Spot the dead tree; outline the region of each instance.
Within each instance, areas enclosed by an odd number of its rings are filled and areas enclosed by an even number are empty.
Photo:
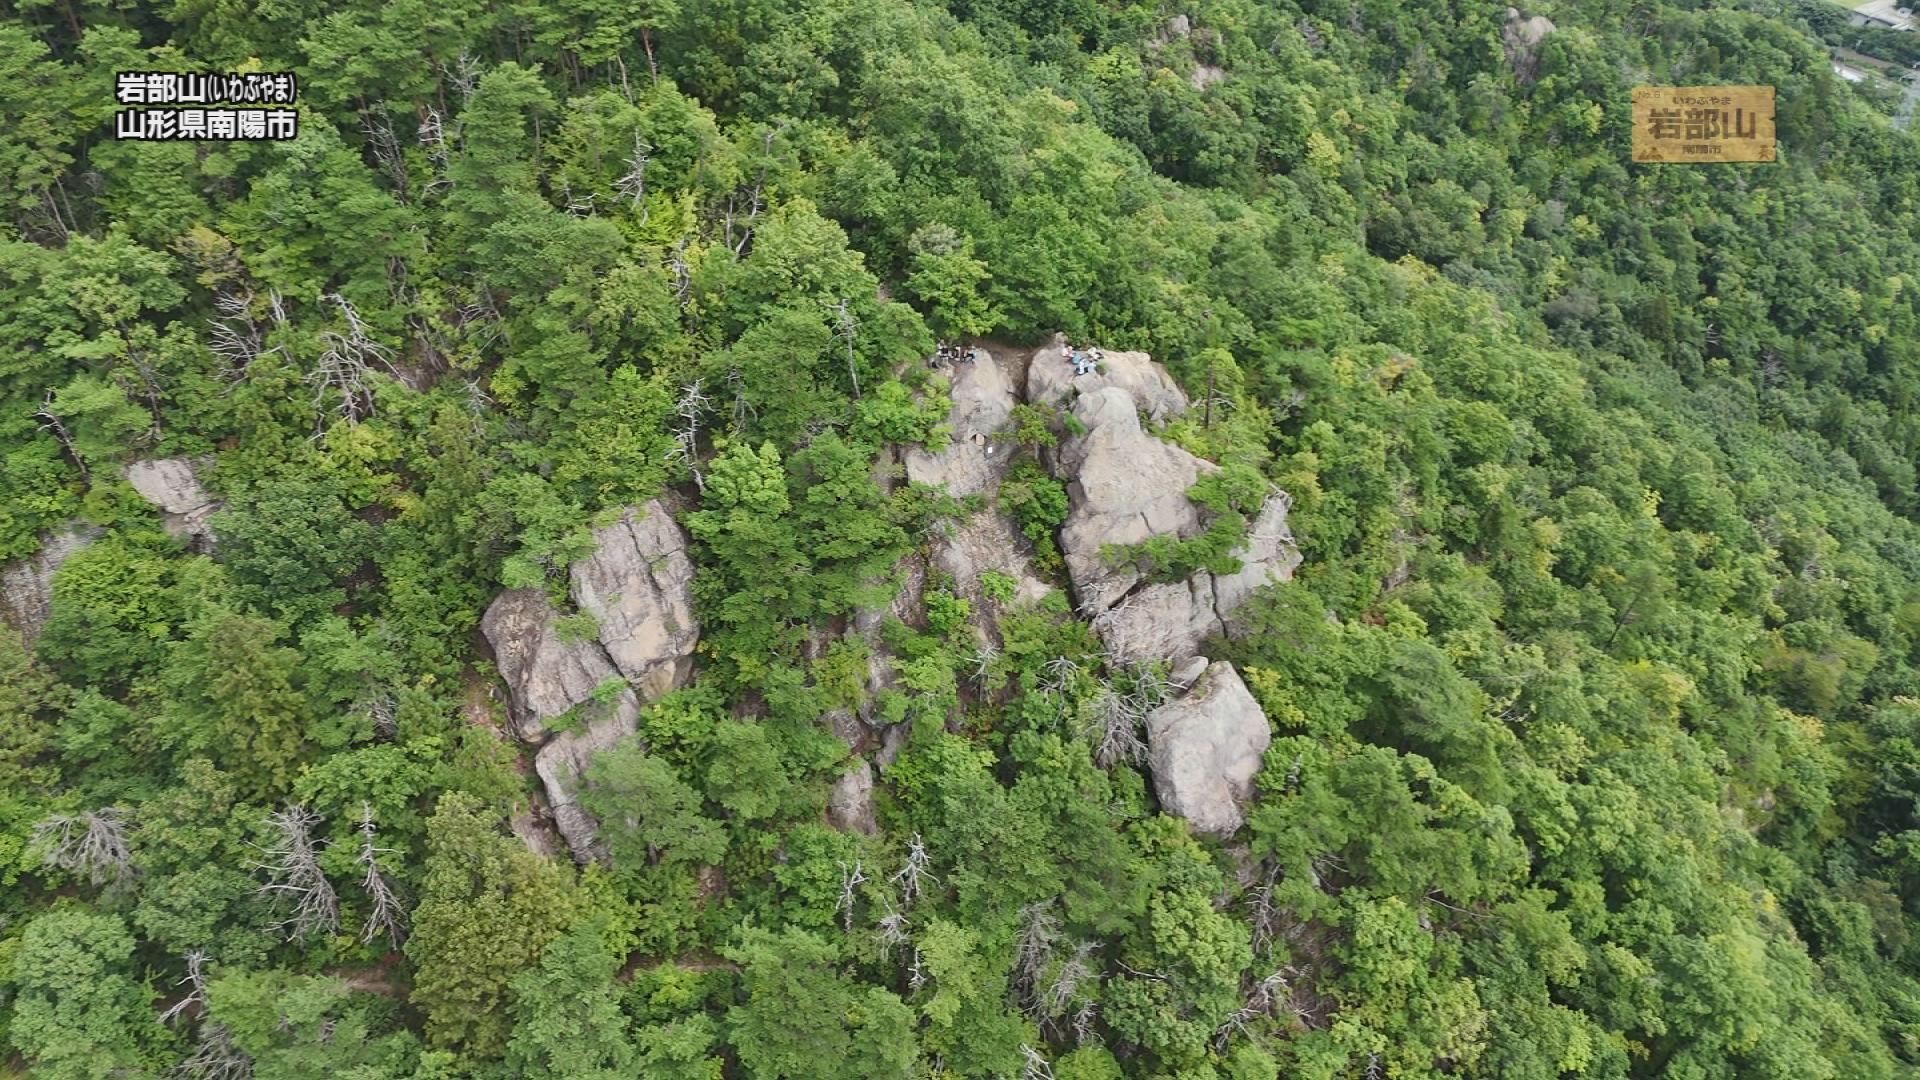
[[[1023,1043],[1021,1047],[1023,1062],[1022,1080],[1055,1080],[1048,1061],[1031,1046]]]
[[[645,225],[650,212],[645,203],[646,191],[646,172],[654,147],[648,143],[636,132],[634,138],[634,152],[626,161],[627,170],[615,183],[616,194],[627,201],[638,214],[637,224]]]
[[[850,866],[842,860],[840,864],[842,875],[841,888],[837,908],[842,914],[844,930],[848,933],[852,932],[857,887],[869,881],[863,872],[861,861],[857,857]]]
[[[74,815],[52,815],[34,826],[31,839],[33,848],[39,851],[43,863],[71,873],[83,875],[96,887],[107,884],[117,885],[137,874],[126,835],[125,808],[107,807]]]
[[[404,206],[409,202],[409,178],[403,154],[386,104],[382,102],[363,111],[362,133],[368,137],[368,145],[377,163],[393,183],[397,200]]]
[[[336,292],[325,297],[335,304],[346,323],[346,332],[323,331],[321,336],[326,348],[307,380],[314,390],[313,406],[324,416],[328,394],[335,394],[340,399],[334,410],[351,426],[374,411],[374,392],[371,377],[377,366],[393,372],[393,351],[373,338],[369,328],[349,301]]]
[[[861,397],[856,365],[855,348],[859,322],[851,312],[848,298],[841,298],[836,305],[829,305],[835,320],[834,326],[836,335],[844,340],[846,349],[846,357],[853,394],[856,400]]]
[[[681,387],[681,393],[675,405],[675,414],[681,423],[673,432],[675,445],[668,455],[668,460],[684,460],[698,488],[704,492],[704,477],[698,465],[698,442],[700,417],[709,409],[711,403],[702,390],[702,380],[697,379]]]
[[[40,429],[50,431],[61,444],[66,453],[80,471],[82,478],[90,480],[90,474],[84,459],[77,450],[71,434],[55,410],[57,399],[56,391],[49,389],[40,409],[31,415],[40,422]]]
[[[174,1075],[199,1080],[243,1080],[252,1074],[252,1059],[234,1043],[230,1029],[217,1021],[208,1020],[201,1024],[198,1043],[194,1052],[174,1070]],[[159,1017],[161,1024],[171,1024],[192,1009],[201,1016],[208,1007],[206,969],[207,953],[196,948],[184,957],[186,972],[178,984],[189,987],[188,993]]]
[[[288,939],[303,939],[317,933],[333,934],[339,927],[338,897],[318,863],[318,854],[324,842],[313,839],[312,830],[321,820],[317,814],[299,804],[291,804],[284,810],[268,815],[267,824],[277,836],[272,846],[257,849],[266,857],[254,867],[269,872],[270,880],[257,891],[277,903],[291,902],[291,914],[272,929],[286,930]]]
[[[404,944],[407,933],[407,915],[397,893],[380,865],[380,856],[393,854],[393,850],[376,846],[374,818],[370,804],[363,803],[359,829],[362,837],[358,861],[364,871],[362,886],[372,904],[361,937],[362,944],[370,944],[375,938],[384,934],[396,948]]]
[[[1110,684],[1102,683],[1093,698],[1083,706],[1083,729],[1088,732],[1094,743],[1093,759],[1101,768],[1110,768],[1118,763],[1144,761],[1147,746],[1140,736],[1139,729],[1143,714],[1133,696],[1117,693]]]
[[[417,134],[417,140],[432,167],[433,177],[423,190],[423,196],[451,189],[450,166],[450,154],[442,114],[436,109],[428,105],[424,110]]]
[[[278,290],[271,290],[268,299],[268,320],[264,323],[256,320],[253,313],[254,295],[251,291],[241,294],[221,292],[214,297],[216,317],[210,320],[209,350],[226,362],[221,374],[230,383],[238,383],[247,377],[253,364],[266,356],[278,354],[284,359],[287,355],[284,346],[268,346],[266,342],[269,332],[284,329],[288,321],[283,299]]]
[[[920,834],[916,833],[909,844],[907,859],[901,870],[888,880],[898,885],[901,891],[903,910],[910,908],[923,892],[925,881],[936,880],[930,871],[931,859],[922,841]]]
[[[1030,1004],[1037,1002],[1040,982],[1052,958],[1053,946],[1059,932],[1059,923],[1052,913],[1050,901],[1029,903],[1022,911],[1022,925],[1016,948],[1014,992]]]

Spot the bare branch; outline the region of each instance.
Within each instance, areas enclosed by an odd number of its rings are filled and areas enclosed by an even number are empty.
[[[901,870],[891,877],[888,881],[898,884],[901,890],[903,910],[910,908],[923,892],[925,882],[938,879],[930,872],[931,858],[922,841],[920,834],[916,833],[909,844],[907,859]]]
[[[847,933],[851,933],[853,920],[857,886],[867,882],[868,878],[864,875],[860,861],[857,857],[850,867],[844,861],[840,863],[842,874],[841,892],[837,905],[843,916],[843,927]]]
[[[108,807],[75,815],[53,815],[34,825],[31,841],[44,863],[62,870],[85,875],[93,885],[119,884],[137,873],[126,835],[126,809],[119,807]]]
[[[396,891],[381,868],[380,855],[393,854],[393,849],[382,848],[375,845],[375,824],[370,804],[363,803],[359,830],[362,836],[358,862],[364,869],[362,885],[372,905],[361,936],[362,944],[369,944],[376,938],[384,934],[396,948],[403,944],[407,935],[407,916]]]
[[[376,366],[393,372],[393,350],[374,339],[353,305],[339,293],[325,297],[336,305],[347,326],[347,332],[323,331],[321,336],[327,347],[307,379],[314,392],[313,405],[318,410],[323,410],[330,392],[340,397],[335,409],[350,426],[373,413],[374,392],[370,378]]]
[[[339,929],[339,908],[337,895],[318,864],[318,852],[324,841],[314,841],[310,831],[321,821],[320,816],[299,804],[290,804],[286,809],[269,815],[267,823],[278,835],[274,846],[259,849],[266,858],[254,866],[271,874],[271,880],[257,891],[277,902],[291,898],[292,913],[273,929],[285,929],[289,940],[308,937],[316,932],[330,934]]]

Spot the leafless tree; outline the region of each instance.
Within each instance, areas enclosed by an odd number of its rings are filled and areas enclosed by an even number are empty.
[[[984,687],[986,680],[1001,656],[1000,650],[989,643],[981,643],[970,659],[973,670],[972,677],[976,684]]]
[[[648,219],[649,211],[645,204],[646,188],[646,172],[654,147],[648,143],[636,132],[634,138],[634,151],[626,162],[627,170],[615,183],[616,194],[627,201],[639,213],[637,224],[644,225]]]
[[[202,1025],[199,1041],[194,1053],[180,1063],[173,1071],[173,1075],[188,1080],[248,1080],[253,1074],[253,1060],[233,1040],[231,1030],[224,1024],[212,1022]]]
[[[1251,931],[1251,943],[1256,955],[1267,955],[1278,935],[1280,911],[1275,898],[1276,889],[1282,875],[1278,863],[1269,863],[1259,882],[1250,892],[1249,920]]]
[[[32,828],[32,844],[45,864],[73,873],[85,875],[93,885],[120,884],[137,873],[127,839],[126,810],[118,806],[73,815],[57,814],[44,819]]]
[[[160,1022],[164,1024],[172,1022],[191,1008],[196,1007],[203,1009],[207,1006],[205,970],[207,955],[204,950],[195,949],[186,954],[183,959],[186,970],[182,979],[176,985],[187,985],[191,988],[183,998],[161,1014]]]
[[[1089,959],[1099,946],[1099,942],[1081,942],[1060,965],[1040,1002],[1044,1014],[1048,1016],[1059,1016],[1065,1012],[1083,983],[1095,974]]]
[[[689,242],[689,237],[683,237],[676,243],[668,262],[668,267],[674,275],[674,292],[677,303],[684,310],[689,303],[692,279],[691,267],[686,258],[686,252]]]
[[[377,366],[393,372],[393,350],[375,340],[353,305],[339,293],[325,297],[335,304],[346,324],[346,332],[323,331],[321,337],[326,346],[315,368],[306,379],[314,391],[313,407],[323,411],[330,393],[339,397],[335,410],[351,425],[372,414],[374,395],[371,376]]]
[[[1258,1018],[1272,1016],[1281,1000],[1282,991],[1291,992],[1291,986],[1282,971],[1275,971],[1255,985],[1245,998],[1241,1007],[1227,1017],[1215,1033],[1215,1052],[1224,1053],[1234,1034],[1245,1034],[1247,1025]]]
[[[436,109],[428,105],[424,111],[418,131],[418,141],[432,167],[433,177],[422,193],[431,194],[451,188],[452,182],[449,175],[450,155],[442,114]]]
[[[284,328],[287,318],[283,299],[276,289],[269,293],[268,318],[265,323],[255,319],[253,312],[255,296],[251,291],[243,293],[220,292],[214,298],[215,317],[210,320],[209,349],[226,363],[221,375],[230,383],[237,383],[247,376],[253,364],[263,357],[277,353],[286,357],[284,346],[266,346],[269,331]]]
[[[1104,769],[1122,762],[1136,762],[1144,760],[1147,748],[1138,731],[1143,715],[1134,697],[1116,692],[1110,684],[1102,683],[1093,698],[1083,705],[1082,726],[1094,742],[1093,758]]]
[[[339,929],[339,908],[337,895],[318,864],[318,853],[324,842],[313,839],[312,830],[321,820],[317,814],[303,806],[291,803],[286,809],[269,815],[267,823],[276,836],[272,846],[259,849],[265,858],[254,866],[269,873],[270,881],[259,889],[260,893],[277,901],[290,900],[293,911],[273,929],[285,929],[289,939],[305,938],[315,933],[333,933]]]
[[[910,992],[916,992],[924,986],[926,981],[926,976],[922,966],[922,954],[916,945],[912,950],[909,962],[909,975],[908,984]]]
[[[476,87],[480,72],[480,61],[463,50],[451,67],[442,62],[440,66],[442,75],[452,84],[461,97],[463,107],[470,103]]]
[[[359,829],[362,837],[358,861],[364,871],[362,886],[372,904],[361,937],[362,943],[369,944],[383,933],[396,948],[404,944],[407,933],[407,915],[396,891],[380,865],[380,856],[394,853],[392,849],[377,847],[375,841],[375,822],[370,804],[363,803]]]
[[[1080,672],[1080,666],[1074,661],[1062,655],[1051,660],[1044,666],[1045,678],[1038,688],[1045,692],[1060,693],[1071,685]]]
[[[702,392],[702,380],[697,379],[681,387],[681,393],[675,404],[675,414],[680,423],[673,433],[675,446],[669,453],[669,460],[685,460],[699,490],[704,491],[704,478],[698,466],[698,441],[700,418],[712,406],[709,398]]]
[[[878,921],[879,935],[886,952],[889,956],[893,947],[910,943],[908,932],[908,920],[905,913],[893,907],[891,901],[882,896],[882,902],[886,909],[886,915]]]
[[[368,138],[368,146],[378,164],[393,183],[396,197],[404,206],[408,201],[409,178],[403,154],[386,104],[381,102],[362,111],[363,122],[362,131]]]
[[[49,389],[39,410],[31,415],[40,422],[40,428],[51,432],[60,443],[85,480],[90,478],[90,473],[84,459],[78,452],[71,434],[56,411],[57,397],[56,391]]]
[[[1055,1080],[1048,1061],[1031,1046],[1023,1043],[1021,1047],[1023,1058],[1023,1067],[1022,1080]]]
[[[857,887],[869,881],[863,872],[861,861],[857,857],[850,866],[844,860],[840,864],[842,875],[841,891],[837,906],[842,914],[844,930],[848,933],[852,932]]]
[[[1014,989],[1019,998],[1030,1003],[1037,1001],[1041,980],[1052,958],[1053,946],[1060,929],[1050,900],[1031,903],[1022,909],[1020,934],[1017,942],[1014,978]]]
[[[916,832],[909,844],[906,862],[900,870],[888,880],[900,886],[903,910],[909,909],[922,893],[926,882],[936,879],[930,870],[931,859],[920,835]]]
[[[243,1080],[252,1074],[252,1059],[234,1043],[230,1029],[217,1021],[207,1020],[201,1024],[197,1049],[174,1070],[174,1075],[195,1080]],[[208,1006],[205,966],[208,958],[204,950],[195,949],[184,957],[186,972],[179,984],[190,987],[188,993],[159,1016],[161,1024],[170,1024],[194,1008],[203,1013]]]
[[[1072,1022],[1072,1028],[1077,1046],[1085,1046],[1094,1040],[1093,1024],[1097,1014],[1097,1005],[1093,1000],[1087,1000],[1075,1011]]]
[[[846,298],[841,298],[836,305],[828,305],[834,319],[834,334],[845,342],[847,364],[854,397],[858,400],[861,396],[855,357],[855,346],[860,323],[850,310],[850,301]]]

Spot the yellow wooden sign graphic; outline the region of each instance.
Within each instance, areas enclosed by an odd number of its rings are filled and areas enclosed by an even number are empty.
[[[1633,161],[1647,163],[1773,162],[1776,158],[1775,88],[1771,86],[1703,86],[1699,87],[1636,87],[1633,92]]]

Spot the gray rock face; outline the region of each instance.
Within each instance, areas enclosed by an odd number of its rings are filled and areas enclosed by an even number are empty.
[[[629,689],[610,705],[592,704],[585,707],[586,721],[579,727],[556,735],[537,751],[533,766],[547,793],[554,826],[565,839],[576,860],[582,863],[607,856],[598,836],[599,823],[577,802],[581,780],[596,755],[611,748],[637,730],[639,702]]]
[[[1271,738],[1268,721],[1231,664],[1219,661],[1208,666],[1186,695],[1148,714],[1149,762],[1157,795],[1165,812],[1186,818],[1196,834],[1231,837],[1245,822],[1245,807],[1253,795],[1253,782]]]
[[[1012,444],[994,439],[995,434],[1009,430],[1018,395],[1015,379],[1000,359],[985,349],[975,349],[977,360],[948,369],[952,404],[947,420],[953,440],[935,453],[918,447],[906,449],[903,462],[910,481],[943,487],[952,496],[994,495],[1015,457]],[[993,510],[982,510],[965,521],[953,523],[933,543],[930,553],[932,567],[952,577],[961,595],[973,605],[982,634],[996,636],[995,603],[987,597],[981,582],[983,572],[992,571],[1015,579],[1015,603],[1038,600],[1051,590],[1034,572],[1026,552],[1028,545],[1009,520]]]
[[[1235,552],[1243,567],[1236,574],[1216,576],[1201,570],[1184,581],[1143,586],[1095,618],[1093,626],[1117,657],[1130,662],[1160,659],[1180,660],[1197,654],[1208,637],[1231,634],[1235,628],[1231,615],[1264,584],[1289,580],[1301,561],[1286,524],[1289,499],[1278,493],[1270,497],[1249,527],[1248,542]]]
[[[600,643],[613,665],[643,699],[652,700],[684,683],[691,671],[691,657],[701,629],[690,604],[694,567],[687,551],[687,536],[656,499],[637,510],[629,508],[618,522],[595,531],[595,553],[570,567],[571,593],[578,606],[598,620]]]
[[[84,526],[70,526],[64,530],[43,535],[41,549],[32,556],[0,566],[0,620],[20,633],[25,644],[31,649],[51,614],[53,579],[60,566],[70,557],[90,545],[100,534],[100,529]]]
[[[873,803],[873,770],[871,765],[863,759],[856,759],[852,766],[840,776],[831,789],[828,811],[828,822],[836,829],[873,835],[878,832]]]
[[[571,570],[572,598],[600,624],[599,640],[567,640],[558,630],[560,615],[541,590],[510,590],[495,598],[480,623],[510,693],[512,730],[520,740],[539,746],[533,764],[546,790],[554,823],[579,861],[602,857],[595,821],[576,801],[580,779],[595,755],[635,732],[640,707],[685,683],[700,630],[691,608],[692,563],[686,552],[686,537],[664,507],[652,501],[595,533],[597,549]],[[628,684],[608,701],[594,701],[595,690],[618,677]],[[575,728],[555,734],[547,722],[577,708]]]
[[[1075,376],[1062,338],[1056,337],[1054,344],[1034,351],[1027,374],[1027,399],[1033,403],[1068,408],[1076,396],[1084,397],[1109,386],[1124,390],[1137,409],[1155,423],[1163,423],[1184,413],[1189,408],[1188,398],[1164,368],[1142,352],[1106,352],[1096,372]]]
[[[553,734],[545,724],[591,698],[595,689],[620,675],[598,643],[590,640],[570,641],[562,637],[556,624],[560,616],[540,589],[519,589],[501,593],[484,614],[480,628],[493,648],[497,666],[510,691],[512,730],[520,740],[540,745]]]
[[[1523,83],[1532,83],[1539,75],[1541,44],[1545,38],[1556,30],[1555,24],[1545,16],[1523,18],[1519,9],[1508,7],[1501,35],[1503,47],[1508,64],[1518,80]]]
[[[198,478],[197,464],[185,458],[165,458],[133,462],[126,467],[123,475],[139,495],[162,512],[164,525],[171,535],[203,545],[210,545],[215,537],[206,523],[221,505],[207,493]]]
[[[1216,466],[1146,433],[1140,425],[1133,398],[1122,387],[1106,386],[1080,397],[1072,413],[1087,432],[1063,443],[1056,457],[1056,473],[1067,485],[1071,509],[1058,537],[1081,611],[1091,616],[1106,611],[1141,580],[1131,566],[1113,567],[1101,556],[1105,546],[1135,544],[1160,535],[1192,536],[1201,530],[1200,513],[1184,494],[1201,476],[1218,470]]]
[[[993,441],[992,435],[1006,429],[1018,399],[1013,380],[997,360],[987,358],[952,366],[934,377],[947,376],[952,404],[947,419],[952,442],[935,452],[915,445],[904,450],[904,463],[909,481],[942,487],[957,498],[988,491],[1003,476],[1012,452],[1010,446]]]

